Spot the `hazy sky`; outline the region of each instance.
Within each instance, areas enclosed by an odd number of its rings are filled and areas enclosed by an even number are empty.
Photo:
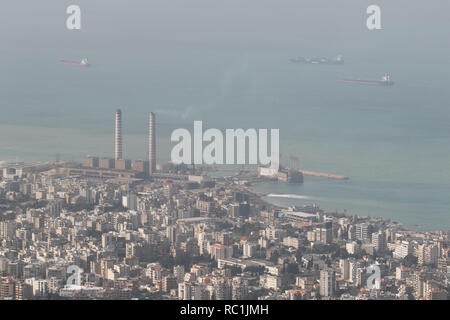
[[[326,41],[332,44],[341,40],[352,38],[356,41],[364,41],[369,32],[366,28],[366,8],[373,3],[379,5],[382,10],[383,37],[402,42],[422,40],[425,46],[428,41],[446,36],[441,45],[448,46],[448,35],[450,27],[450,1],[446,0],[423,1],[419,0],[235,0],[53,0],[28,1],[23,0],[3,0],[0,4],[0,36],[4,47],[27,50],[37,50],[42,47],[98,45],[115,47],[128,45],[137,47],[151,44],[166,45],[172,47],[182,46],[213,47],[236,47],[261,49],[287,45],[301,38],[310,45]],[[66,9],[71,4],[78,4],[82,10],[82,31],[70,31],[66,29],[65,22],[67,16]]]
[[[216,103],[209,96],[219,100],[224,96],[235,96],[244,104],[238,78],[248,73],[249,63],[260,69],[271,62],[258,63],[255,56],[274,56],[275,61],[285,61],[297,55],[333,57],[342,53],[352,67],[356,58],[365,59],[367,64],[356,71],[348,71],[340,76],[362,76],[379,77],[382,72],[391,71],[396,79],[413,76],[416,82],[427,82],[431,75],[442,83],[447,79],[445,65],[450,54],[450,0],[442,0],[196,0],[1,0],[0,5],[0,38],[2,45],[0,52],[0,83],[6,92],[0,99],[0,108],[5,109],[15,104],[25,114],[0,122],[12,124],[25,119],[41,124],[36,119],[28,117],[39,111],[39,119],[45,120],[47,116],[71,116],[69,108],[58,107],[74,93],[65,92],[69,87],[68,75],[57,73],[67,70],[62,68],[54,69],[59,58],[79,60],[85,56],[98,68],[99,78],[95,78],[92,71],[88,79],[71,80],[70,85],[85,94],[76,96],[80,104],[96,104],[95,110],[103,110],[98,104],[101,97],[104,105],[112,105],[113,110],[119,106],[132,104],[135,96],[144,94],[152,87],[160,93],[166,88],[164,99],[171,108],[167,113],[187,114],[192,108],[212,109]],[[382,30],[370,31],[366,28],[367,7],[373,4],[380,5]],[[73,4],[79,5],[81,9],[82,30],[70,30],[66,29],[67,7]],[[68,82],[58,92],[60,99],[55,98],[50,87],[62,81]],[[382,66],[384,70],[373,72],[366,70],[368,66]],[[52,125],[68,126],[58,118]],[[213,81],[217,81],[216,88],[207,86]],[[95,109],[85,108],[86,116]],[[172,96],[179,96],[179,101],[171,101]],[[211,78],[201,77],[209,71]],[[226,60],[228,52],[234,61]],[[402,62],[405,70],[397,70]],[[194,87],[193,79],[201,79]]]

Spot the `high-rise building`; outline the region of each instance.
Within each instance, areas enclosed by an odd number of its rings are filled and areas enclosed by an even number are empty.
[[[356,239],[362,241],[370,239],[369,225],[366,223],[361,223],[356,225]]]
[[[177,230],[175,226],[168,226],[166,229],[166,236],[170,242],[170,243],[174,243],[176,240]]]
[[[0,222],[0,239],[2,239],[11,240],[14,236],[15,231],[16,227],[16,223],[13,221],[4,221]]]
[[[156,137],[155,128],[156,130],[155,123],[156,119],[155,114],[151,111],[149,118],[149,146],[148,150],[149,154],[148,153],[149,167],[149,174],[151,174],[155,173],[156,169]]]
[[[95,202],[95,198],[93,197],[93,193],[90,187],[85,187],[80,190],[80,197],[81,195],[84,199],[85,203],[90,204],[94,204]]]
[[[217,241],[226,246],[228,246],[232,244],[233,243],[232,232],[220,232],[217,236]]]
[[[218,300],[231,300],[231,285],[224,279],[219,279],[214,286],[214,291],[215,299]]]
[[[14,281],[12,278],[2,278],[0,281],[0,298],[1,300],[6,299],[11,299],[11,301],[14,297],[15,282]]]
[[[406,257],[407,255],[411,253],[411,244],[407,241],[403,241],[398,245],[396,246],[394,251],[393,253],[393,257],[395,258],[402,259]]]
[[[243,255],[250,258],[255,256],[257,251],[257,245],[252,243],[247,243],[243,245]]]
[[[406,279],[409,274],[410,269],[404,266],[399,266],[397,267],[396,268],[396,280],[398,280],[402,281]]]
[[[191,300],[191,285],[187,283],[183,282],[178,284],[178,298],[181,300]]]
[[[265,282],[263,286],[267,289],[279,290],[281,286],[281,277],[275,275],[271,275],[267,274],[265,278]]]
[[[118,109],[115,114],[115,160],[118,160],[123,158],[122,149],[122,114],[120,109]]]
[[[320,273],[320,295],[323,297],[329,297],[334,295],[335,291],[335,272],[331,270],[322,270]]]
[[[162,291],[164,292],[168,292],[172,289],[177,289],[178,287],[178,285],[176,277],[169,275],[164,277],[163,276],[162,285]]]
[[[137,197],[135,193],[133,192],[129,192],[128,194],[122,197],[122,206],[129,209],[129,210],[133,210],[136,211],[137,209]]]
[[[357,281],[357,273],[359,268],[360,270],[360,264],[357,260],[353,259],[350,259],[349,262],[349,276],[348,281],[354,283],[358,282]]]
[[[242,300],[247,299],[248,293],[248,285],[247,280],[244,279],[240,277],[234,277],[232,281],[232,300]]]
[[[423,244],[418,246],[417,251],[418,263],[421,264],[426,264],[437,265],[439,254],[438,246],[436,245],[429,245]]]
[[[350,277],[350,266],[349,259],[340,259],[339,263],[341,274],[342,281],[343,280],[348,281]]]
[[[59,217],[63,206],[63,200],[61,199],[56,199],[58,200],[54,200],[50,201],[46,208],[47,213],[52,217]]]
[[[413,286],[414,290],[413,294],[415,298],[415,299],[419,299],[424,296],[424,285],[428,277],[428,275],[422,270],[418,271],[416,271],[413,275]]]
[[[323,227],[319,229],[320,238],[320,242],[324,244],[330,244],[332,241],[332,223],[330,222],[326,222],[323,226]]]
[[[177,279],[178,284],[179,283],[183,282],[184,277],[185,273],[185,269],[183,265],[176,265],[178,266],[174,266],[173,271],[174,275]]]
[[[219,244],[214,244],[212,245],[211,246],[211,256],[212,258],[217,260],[220,259],[227,259],[233,256],[233,247]]]
[[[382,251],[386,249],[386,242],[385,233],[384,233],[380,231],[380,232],[372,234],[372,243],[374,247],[374,248],[378,253],[378,251]]]
[[[356,227],[353,225],[349,225],[348,230],[348,240],[352,241],[356,240]]]

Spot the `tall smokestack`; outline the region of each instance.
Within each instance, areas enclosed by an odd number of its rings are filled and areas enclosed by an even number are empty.
[[[149,174],[156,172],[156,141],[155,126],[155,122],[156,118],[154,113],[152,112],[151,111],[149,118],[149,146],[148,150],[149,152],[148,156],[149,164]]]
[[[118,109],[115,114],[115,152],[114,157],[116,160],[123,159],[122,148],[122,114],[120,109]]]

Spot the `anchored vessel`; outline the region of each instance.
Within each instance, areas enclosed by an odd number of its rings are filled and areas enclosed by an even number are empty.
[[[302,64],[315,64],[340,65],[344,64],[344,62],[343,57],[340,55],[335,58],[336,59],[322,58],[311,58],[299,57],[291,59],[290,60],[291,63]]]
[[[352,83],[362,84],[375,85],[392,86],[394,83],[391,79],[389,74],[385,74],[380,80],[376,80],[358,79],[350,79],[346,78],[340,79],[341,82]]]
[[[83,58],[80,62],[75,61],[61,60],[60,61],[61,64],[65,64],[75,66],[80,66],[85,67],[89,66],[88,60],[87,58]]]

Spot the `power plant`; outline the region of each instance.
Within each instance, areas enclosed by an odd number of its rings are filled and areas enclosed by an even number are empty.
[[[156,116],[152,111],[149,116],[148,129],[148,160],[137,160],[133,161],[124,159],[123,156],[122,118],[122,113],[120,109],[115,111],[114,154],[114,158],[101,158],[90,156],[85,157],[82,166],[83,168],[79,173],[72,170],[74,174],[88,174],[92,176],[97,175],[100,177],[105,175],[114,176],[131,177],[137,175],[142,177],[149,176],[156,173]]]

